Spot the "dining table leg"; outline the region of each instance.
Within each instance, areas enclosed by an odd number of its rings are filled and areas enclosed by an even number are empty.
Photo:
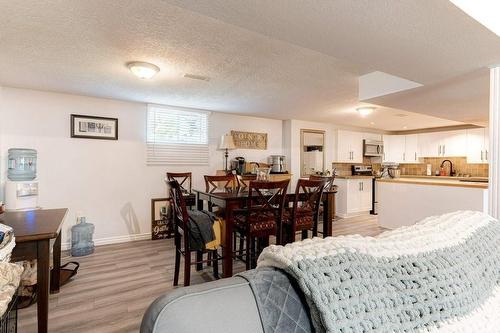
[[[223,249],[223,278],[231,277],[233,273],[233,227],[234,223],[233,212],[234,208],[238,206],[233,203],[228,202],[230,203],[226,203],[225,212],[225,237]]]
[[[38,329],[38,333],[44,333],[48,332],[48,318],[49,296],[49,274],[50,268],[49,264],[50,248],[50,243],[49,239],[37,241],[37,311]]]
[[[204,204],[202,198],[201,200],[200,195],[201,194],[197,193],[197,200],[196,198],[197,205],[196,203],[197,207],[197,210],[203,210],[203,208]]]
[[[53,249],[53,268],[50,275],[50,293],[58,293],[60,288],[60,278],[61,256],[61,234],[60,232],[54,242]]]
[[[324,201],[323,220],[323,237],[333,236],[332,235],[333,233],[332,226],[335,215],[335,194],[333,193],[327,193]]]

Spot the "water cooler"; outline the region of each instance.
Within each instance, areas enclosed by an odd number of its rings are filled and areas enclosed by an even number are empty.
[[[38,207],[38,181],[36,181],[36,177],[37,151],[32,149],[16,148],[8,149],[8,167],[7,178],[5,189],[5,201],[6,209],[11,210],[21,210],[34,209]]]

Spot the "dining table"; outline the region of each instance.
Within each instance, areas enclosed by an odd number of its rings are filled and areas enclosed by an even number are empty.
[[[192,189],[196,196],[196,205],[198,210],[203,210],[205,202],[215,205],[224,209],[224,218],[225,224],[222,248],[222,259],[223,277],[231,277],[233,274],[233,241],[234,219],[233,214],[235,209],[239,209],[244,206],[249,195],[248,188],[224,188],[211,191]],[[318,230],[324,237],[332,236],[332,226],[335,216],[335,198],[336,190],[332,189],[324,192],[321,199],[323,207],[322,226],[322,231]],[[287,194],[287,202],[293,201],[296,194],[291,192]]]
[[[37,260],[37,305],[38,333],[48,333],[49,293],[58,293],[60,286],[61,246],[61,228],[68,211],[67,207],[59,209],[40,209],[25,211],[8,211],[0,216],[0,222],[11,227],[15,236],[16,245],[13,250],[11,256],[11,261],[14,262],[26,260]],[[53,270],[50,269],[50,253],[51,239],[53,242],[52,248]]]

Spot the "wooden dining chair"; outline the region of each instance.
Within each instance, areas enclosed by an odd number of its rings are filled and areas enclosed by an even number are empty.
[[[309,178],[311,180],[325,180],[326,178],[326,182],[324,191],[334,191],[335,188],[334,183],[335,179],[336,167],[333,171],[331,176],[310,175]],[[313,232],[314,236],[317,236],[318,232],[318,225],[319,221],[317,221],[314,226],[313,228]],[[323,202],[320,203],[319,213],[320,219],[323,215],[324,208],[323,206]]]
[[[186,203],[186,206],[191,209],[196,203],[196,197],[194,193],[192,193],[192,172],[173,173],[175,172],[167,172],[166,174],[168,182],[174,180],[178,182]]]
[[[317,236],[317,226],[319,218],[321,199],[327,182],[326,178],[315,180],[299,179],[297,183],[292,207],[285,209],[282,221],[282,231],[281,244],[283,245],[295,241],[296,232],[302,232],[302,239],[307,239],[309,231],[312,231],[313,236]]]
[[[177,287],[179,275],[181,254],[184,258],[184,286],[190,286],[190,281],[191,265],[199,265],[210,261],[213,266],[213,272],[215,277],[218,278],[218,262],[219,256],[217,250],[192,250],[190,246],[191,233],[190,235],[189,220],[190,218],[187,209],[185,199],[180,184],[175,180],[173,180],[168,182],[170,197],[172,198],[173,208],[174,227],[175,259],[174,278],[173,285]],[[212,254],[208,260],[203,260],[203,254],[208,252]],[[190,260],[192,252],[197,253],[195,261]]]
[[[241,237],[245,238],[246,247],[245,251],[246,255],[246,268],[249,269],[255,267],[257,258],[263,247],[269,245],[269,239],[272,235],[277,236],[279,244],[280,234],[278,231],[283,214],[289,180],[281,181],[250,181],[249,186],[249,190],[246,207],[238,212],[234,215],[235,225],[235,229]],[[256,247],[256,240],[258,243]]]
[[[230,174],[226,175],[220,175],[212,176],[206,175],[204,176],[205,184],[205,189],[207,193],[211,193],[222,190],[229,191],[227,190],[232,190],[238,187],[238,184],[235,175]],[[208,201],[208,209],[211,213],[216,206],[212,203]]]
[[[310,175],[309,177],[309,180],[326,180],[325,187],[325,191],[328,191],[332,189],[333,187],[334,182],[335,178],[335,174],[334,174],[331,176]]]
[[[257,179],[257,175],[253,174],[249,174],[251,175],[236,175],[238,183],[238,186],[242,189],[247,189],[250,181],[254,181]]]
[[[176,180],[180,186],[180,190],[185,193],[192,193],[192,173],[190,172],[175,173],[173,172],[167,172],[167,179],[170,181]]]

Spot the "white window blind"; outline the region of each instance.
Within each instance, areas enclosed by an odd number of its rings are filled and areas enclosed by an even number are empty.
[[[149,105],[147,115],[147,165],[207,165],[209,157],[208,141],[209,113],[204,111],[178,109],[171,107],[153,105]]]

